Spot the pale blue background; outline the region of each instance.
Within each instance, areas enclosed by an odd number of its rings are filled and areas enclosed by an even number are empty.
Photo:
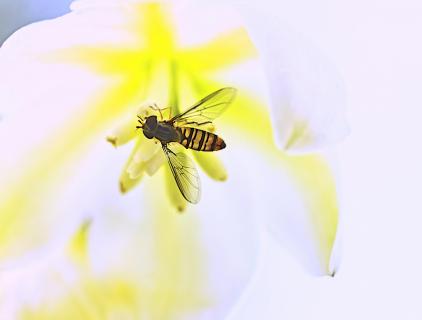
[[[69,11],[70,0],[0,0],[0,44],[13,32],[19,28],[29,23],[43,19],[52,18],[63,14]]]

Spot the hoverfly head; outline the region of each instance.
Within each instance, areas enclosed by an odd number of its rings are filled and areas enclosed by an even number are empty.
[[[151,139],[153,138],[157,129],[158,125],[157,116],[153,115],[155,116],[150,116],[146,118],[142,126],[143,132],[146,138]]]
[[[145,121],[144,125],[145,129],[152,131],[155,131],[156,127],[157,129],[158,123],[157,116],[153,115],[146,118]]]

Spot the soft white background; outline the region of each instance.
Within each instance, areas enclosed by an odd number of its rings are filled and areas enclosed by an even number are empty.
[[[323,51],[336,65],[344,77],[348,92],[348,108],[352,134],[339,146],[342,175],[341,196],[343,235],[343,262],[335,278],[314,278],[306,274],[294,260],[269,239],[259,271],[232,316],[232,320],[253,319],[422,319],[422,185],[422,110],[422,1],[381,1],[297,0],[293,1],[273,1],[285,23],[303,34]],[[0,0],[0,39],[15,30],[18,26],[43,17],[50,17],[65,12],[68,1],[30,1]],[[264,6],[271,1],[263,1]]]

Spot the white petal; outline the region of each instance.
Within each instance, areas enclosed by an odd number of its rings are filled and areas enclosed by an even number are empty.
[[[213,188],[214,182],[204,184],[222,200],[217,204],[211,196],[198,210],[190,210],[182,215],[168,211],[165,199],[160,199],[165,193],[156,188],[159,184],[155,181],[147,186],[150,209],[140,205],[138,197],[120,197],[121,201],[111,200],[115,203],[111,208],[109,199],[104,199],[109,210],[104,210],[92,220],[88,238],[91,264],[88,270],[75,268],[75,264],[63,255],[63,250],[57,250],[61,254],[45,255],[0,275],[1,290],[0,315],[12,318],[29,307],[33,315],[42,314],[56,319],[67,312],[84,313],[87,305],[91,316],[108,317],[117,313],[142,315],[147,319],[199,319],[204,320],[223,319],[237,301],[252,275],[255,265],[259,244],[257,240],[257,225],[251,215],[250,205],[245,200],[245,192],[234,193],[233,188],[245,181],[237,181],[223,189]],[[113,288],[120,289],[118,298],[107,293]],[[128,214],[127,208],[136,208],[135,212]],[[128,286],[129,291],[123,291],[122,284]],[[73,304],[75,299],[84,303]]]
[[[240,18],[236,12],[232,10],[227,10],[227,6],[207,1],[202,2],[200,1],[185,0],[181,1],[174,1],[172,8],[173,10],[175,24],[177,28],[176,30],[180,44],[184,47],[194,47],[206,43],[211,40],[215,40],[218,36],[237,29],[242,26]],[[218,18],[218,23],[216,23],[216,18]]]
[[[0,293],[0,316],[5,319],[17,319],[22,318],[23,310],[25,306],[29,306],[33,307],[41,304],[46,305],[47,300],[50,306],[59,302],[61,298],[68,293],[70,287],[77,277],[76,270],[69,264],[69,260],[57,251],[52,254],[44,253],[35,260],[7,271],[0,274],[0,282],[1,286]]]
[[[59,244],[73,227],[91,213],[91,207],[97,204],[98,183],[105,175],[97,171],[102,160],[95,158],[88,166],[85,161],[89,161],[90,153],[82,154],[99,145],[91,142],[96,140],[101,146],[104,158],[109,159],[108,155],[113,154],[112,148],[106,147],[105,136],[98,129],[92,132],[86,127],[78,132],[77,126],[86,121],[87,105],[104,87],[104,81],[86,71],[71,66],[48,64],[36,58],[39,52],[48,52],[55,44],[59,47],[65,45],[64,34],[69,35],[69,42],[75,44],[82,31],[72,32],[68,18],[60,18],[55,20],[32,25],[17,32],[0,49],[0,82],[5,85],[0,86],[0,111],[3,117],[0,127],[0,137],[5,153],[0,160],[0,211],[2,246],[1,259],[7,259],[24,254],[55,239]],[[118,194],[117,176],[107,186]],[[76,196],[81,184],[91,189],[82,196]],[[68,199],[69,193],[73,193],[73,198]],[[85,181],[85,177],[92,177],[90,181]],[[81,42],[88,40],[82,36]]]
[[[51,55],[61,49],[84,46],[91,48],[96,46],[110,48],[115,46],[130,47],[134,42],[134,35],[122,29],[125,15],[121,12],[111,13],[107,11],[94,14],[90,12],[82,14],[71,13],[57,19],[32,24],[21,29],[12,35],[3,45],[0,49],[0,81],[2,85],[0,89],[0,116],[4,118],[21,110],[40,109],[40,113],[46,109],[51,109],[51,123],[56,123],[56,116],[63,120],[78,112],[86,106],[86,102],[97,97],[99,89],[104,90],[104,86],[111,82],[115,83],[115,79],[106,79],[92,72],[89,66],[77,67],[72,63],[65,63],[54,60]],[[103,23],[98,21],[108,21]],[[103,32],[106,27],[107,32]]]
[[[61,91],[58,95],[53,79],[59,79],[67,83],[81,79],[81,75],[87,76],[83,71],[71,69],[62,74],[60,66],[46,74],[43,63],[33,66],[32,62],[22,61],[23,52],[33,54],[82,43],[93,44],[90,36],[85,37],[84,32],[91,36],[100,19],[85,16],[91,10],[83,10],[58,20],[58,24],[47,22],[19,31],[0,51],[5,54],[1,66],[7,69],[5,80],[13,76],[13,67],[19,68],[9,87],[14,89],[16,94],[13,98],[5,89],[0,95],[0,102],[13,102],[12,114],[7,115],[7,124],[1,127],[1,138],[7,141],[7,149],[14,153],[1,168],[1,189],[0,197],[9,197],[10,185],[18,191],[19,199],[29,205],[17,219],[18,229],[6,223],[0,224],[20,235],[9,239],[12,244],[6,254],[21,255],[28,249],[54,242],[62,245],[77,225],[87,217],[91,217],[93,222],[93,234],[91,250],[96,276],[116,274],[135,283],[141,288],[139,296],[141,306],[149,306],[144,313],[167,315],[191,313],[194,319],[222,319],[239,297],[253,273],[259,246],[256,223],[253,218],[247,192],[238,186],[246,185],[242,175],[242,165],[236,165],[234,178],[222,186],[204,178],[202,187],[213,196],[204,198],[200,205],[182,215],[171,210],[163,186],[163,177],[156,174],[145,182],[151,182],[122,197],[118,190],[118,177],[130,150],[130,145],[115,150],[108,145],[101,133],[92,134],[87,141],[83,139],[88,132],[83,132],[76,144],[62,144],[60,127],[67,125],[66,117],[83,111],[82,104],[94,89],[98,82],[82,92],[75,90],[78,103],[73,98],[72,89],[60,82]],[[128,39],[124,34],[120,37],[99,31],[97,41],[109,41],[110,37],[119,43]],[[75,27],[75,21],[81,22],[75,33],[67,39],[62,39],[65,32]],[[18,92],[20,76],[25,89],[37,84],[22,95]],[[25,78],[25,66],[32,68],[28,74],[37,76]],[[55,142],[54,153],[49,143],[43,144],[43,140]],[[61,158],[57,150],[67,153],[68,157]],[[37,98],[36,108],[31,105],[32,97]],[[62,77],[68,72],[75,72],[73,77]],[[85,29],[86,23],[94,21],[93,25]],[[140,194],[145,191],[145,200],[140,199]],[[5,60],[14,61],[9,67]],[[71,102],[63,101],[69,95]],[[31,174],[25,179],[28,170]],[[157,169],[151,166],[151,172]],[[71,15],[75,20],[68,20]],[[50,92],[54,99],[49,98]]]
[[[122,147],[122,153],[116,151],[100,136],[97,144],[89,144],[88,151],[81,152],[79,149],[65,150],[61,152],[67,155],[67,159],[60,163],[51,160],[57,158],[57,151],[56,146],[49,148],[44,146],[37,152],[29,146],[25,149],[19,146],[23,151],[14,150],[13,141],[20,142],[12,139],[7,143],[8,157],[1,159],[0,172],[1,179],[0,214],[2,237],[2,247],[1,264],[11,259],[25,255],[38,248],[53,243],[58,245],[67,239],[70,233],[86,218],[95,216],[102,209],[113,206],[113,201],[121,197],[118,187],[118,179],[120,171],[128,154],[126,147]],[[23,129],[19,126],[11,128],[0,126],[0,132],[7,128],[7,134],[14,135]]]
[[[253,217],[246,190],[238,187],[246,183],[241,174],[233,174],[233,180],[221,185],[204,176],[203,183],[204,197],[197,206],[189,206],[183,214],[179,214],[176,209],[170,210],[166,192],[162,187],[164,169],[151,180],[145,181],[145,196],[149,204],[136,216],[129,217],[119,212],[105,215],[92,226],[93,240],[91,247],[91,255],[95,262],[95,269],[97,274],[107,273],[114,269],[114,274],[131,275],[137,278],[140,288],[144,291],[143,304],[146,318],[161,318],[165,314],[168,318],[195,319],[223,319],[229,312],[242,293],[251,278],[255,268],[259,248],[258,233],[258,225]],[[242,171],[242,166],[238,165],[238,172]]]
[[[340,247],[334,242],[338,242],[339,236],[338,226],[339,222],[339,204],[337,199],[336,178],[333,172],[333,168],[325,158],[317,155],[289,156],[285,155],[284,157],[275,158],[269,168],[260,168],[260,176],[257,180],[263,190],[261,194],[263,204],[261,210],[269,230],[275,237],[283,248],[287,248],[302,264],[307,271],[315,275],[332,275],[338,270],[339,262],[338,256]]]
[[[267,74],[271,100],[271,107],[276,141],[279,147],[285,150],[293,152],[308,152],[338,142],[348,133],[348,126],[345,119],[345,89],[341,78],[335,68],[311,42],[281,23],[275,12],[270,12],[270,8],[257,7],[252,4],[236,6],[243,15],[250,35],[258,50]]]

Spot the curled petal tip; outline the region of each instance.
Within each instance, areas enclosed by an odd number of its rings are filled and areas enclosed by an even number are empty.
[[[136,178],[131,178],[129,174],[126,172],[121,175],[119,182],[119,189],[121,193],[121,194],[125,194],[134,188],[142,179],[143,175],[142,173],[137,175]]]
[[[119,181],[119,189],[122,194],[124,194],[128,191],[127,190],[125,187],[123,182],[121,181]]]
[[[93,218],[91,217],[87,217],[83,222],[81,228],[84,230],[88,230],[91,226],[93,222]]]
[[[182,214],[185,213],[187,206],[187,201],[183,199],[180,195],[180,199],[177,200],[179,200],[178,202],[180,203],[175,203],[174,199],[172,199],[173,204],[174,208],[176,208],[178,214]]]
[[[107,142],[111,143],[114,147],[117,147],[117,137],[113,136],[109,136],[106,138]]]
[[[137,123],[135,122],[133,117],[129,117],[129,118],[122,121],[119,125],[115,127],[113,131],[106,137],[107,141],[111,143],[114,147],[118,147],[124,145],[133,139],[137,136],[137,131],[135,130]]]

